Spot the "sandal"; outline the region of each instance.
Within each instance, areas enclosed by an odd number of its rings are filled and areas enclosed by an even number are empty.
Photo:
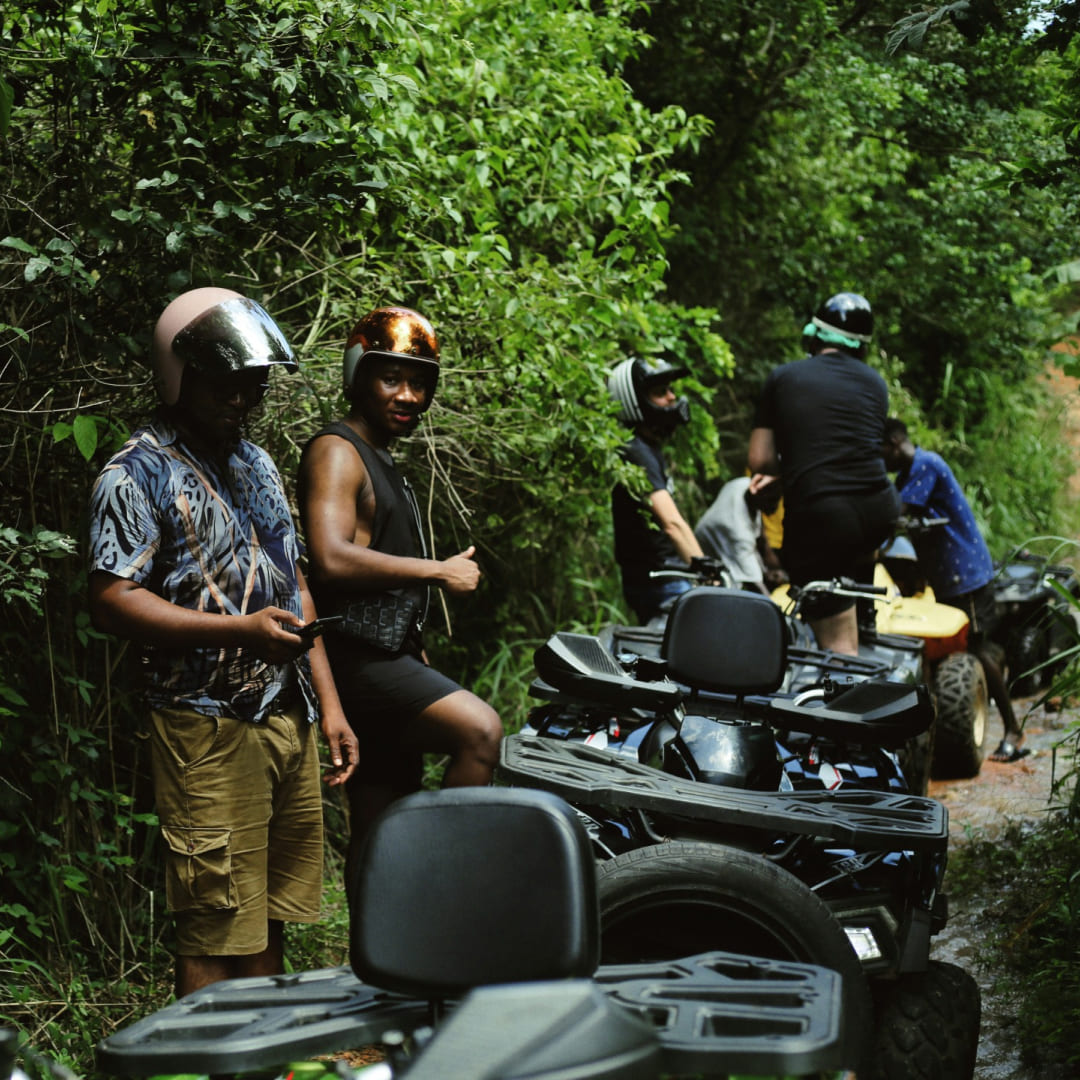
[[[1030,754],[1030,749],[1019,746],[1014,736],[1005,736],[999,743],[996,749],[989,756],[989,760],[1000,763],[1013,763],[1022,759]]]

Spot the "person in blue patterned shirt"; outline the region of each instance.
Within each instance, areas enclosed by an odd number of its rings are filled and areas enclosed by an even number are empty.
[[[965,611],[971,621],[967,649],[980,660],[986,675],[988,689],[1002,716],[1005,734],[989,760],[1000,762],[1017,762],[1029,752],[1022,746],[1024,738],[1013,709],[1002,670],[989,641],[996,617],[992,580],[995,572],[991,556],[969,504],[949,465],[937,454],[914,445],[902,420],[890,417],[885,424],[882,452],[887,469],[897,472],[896,484],[907,515],[948,518],[947,523],[924,538],[915,538],[919,560],[937,600]]]
[[[327,782],[342,784],[357,765],[357,744],[343,714],[321,640],[296,632],[317,614],[298,563],[301,550],[278,472],[267,453],[242,437],[244,420],[266,393],[271,367],[296,371],[296,361],[279,328],[258,304],[230,290],[203,287],[183,294],[166,307],[155,328],[151,360],[161,407],[106,465],[95,482],[90,507],[90,610],[95,627],[137,643],[149,714],[151,759],[157,810],[166,850],[166,896],[176,924],[176,989],[178,997],[223,978],[281,973],[283,921],[317,921],[320,916],[323,841],[318,752],[312,721],[320,717],[334,766]]]

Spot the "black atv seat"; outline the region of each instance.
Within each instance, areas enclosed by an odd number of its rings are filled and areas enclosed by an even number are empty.
[[[444,999],[479,985],[592,976],[599,961],[599,927],[593,859],[579,819],[565,802],[546,792],[481,788],[455,788],[437,792],[419,792],[395,803],[379,818],[379,828],[370,832],[352,879],[350,914],[350,960],[355,973],[366,982],[404,994]],[[521,890],[522,874],[539,865],[547,871],[530,879],[528,890]]]
[[[720,587],[702,586],[687,591],[678,598],[669,614],[662,650],[670,677],[693,688],[739,695],[772,693],[782,685],[787,666],[788,633],[785,618],[778,605],[762,594]]]
[[[928,728],[934,714],[926,687],[870,679],[856,684],[828,704],[798,704],[787,698],[750,696],[779,686],[786,670],[786,629],[781,611],[769,599],[745,592],[706,587],[685,594],[673,609],[665,646],[668,677],[644,682],[625,670],[594,636],[559,632],[537,651],[534,658],[540,679],[532,685],[534,695],[552,698],[559,692],[616,710],[672,711],[680,706],[703,715],[729,714],[733,707],[751,718],[778,728],[823,736],[859,745],[895,747]],[[703,602],[687,600],[704,593]],[[731,648],[711,646],[732,641]],[[743,640],[739,641],[739,626],[744,628]],[[716,615],[736,615],[732,621]]]
[[[772,693],[781,686],[787,666],[788,631],[781,609],[764,595],[728,588],[701,586],[682,594],[672,607],[663,633],[651,627],[616,627],[610,632],[610,650],[599,637],[558,631],[533,657],[541,682],[535,686],[535,696],[551,696],[550,687],[613,706],[658,709],[675,707],[687,691],[662,681],[635,680],[615,659],[612,652],[625,651],[665,661],[667,676],[692,691],[702,690],[737,695]]]

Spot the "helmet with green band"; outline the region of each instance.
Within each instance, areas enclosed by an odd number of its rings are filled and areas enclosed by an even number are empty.
[[[859,358],[863,356],[873,334],[873,316],[870,304],[862,295],[850,292],[837,293],[821,304],[810,321],[803,329],[804,348],[815,352],[823,346],[839,348]]]

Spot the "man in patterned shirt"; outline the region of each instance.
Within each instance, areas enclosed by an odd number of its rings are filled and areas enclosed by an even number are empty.
[[[884,427],[883,455],[887,469],[897,472],[896,484],[907,515],[948,518],[948,523],[925,538],[915,538],[919,560],[938,601],[963,610],[971,621],[967,649],[979,659],[986,675],[987,687],[1002,716],[1005,734],[989,760],[1000,762],[1017,762],[1029,752],[1022,747],[1024,736],[1015,717],[1004,676],[988,639],[997,616],[992,581],[995,573],[991,555],[969,505],[949,465],[937,454],[914,445],[903,421],[889,417]]]
[[[320,639],[296,632],[316,614],[298,563],[300,549],[281,481],[267,453],[242,437],[243,421],[264,395],[273,365],[296,371],[297,363],[278,327],[259,305],[227,289],[205,288],[184,293],[165,308],[154,330],[152,364],[161,407],[148,425],[135,432],[97,478],[91,501],[89,605],[96,627],[138,643],[150,718],[151,759],[157,810],[166,847],[166,896],[176,924],[176,989],[178,997],[223,978],[281,973],[283,920],[319,920],[322,871],[322,817],[317,746],[312,721],[319,715],[335,768],[327,782],[342,784],[356,766],[356,741],[344,718]]]

